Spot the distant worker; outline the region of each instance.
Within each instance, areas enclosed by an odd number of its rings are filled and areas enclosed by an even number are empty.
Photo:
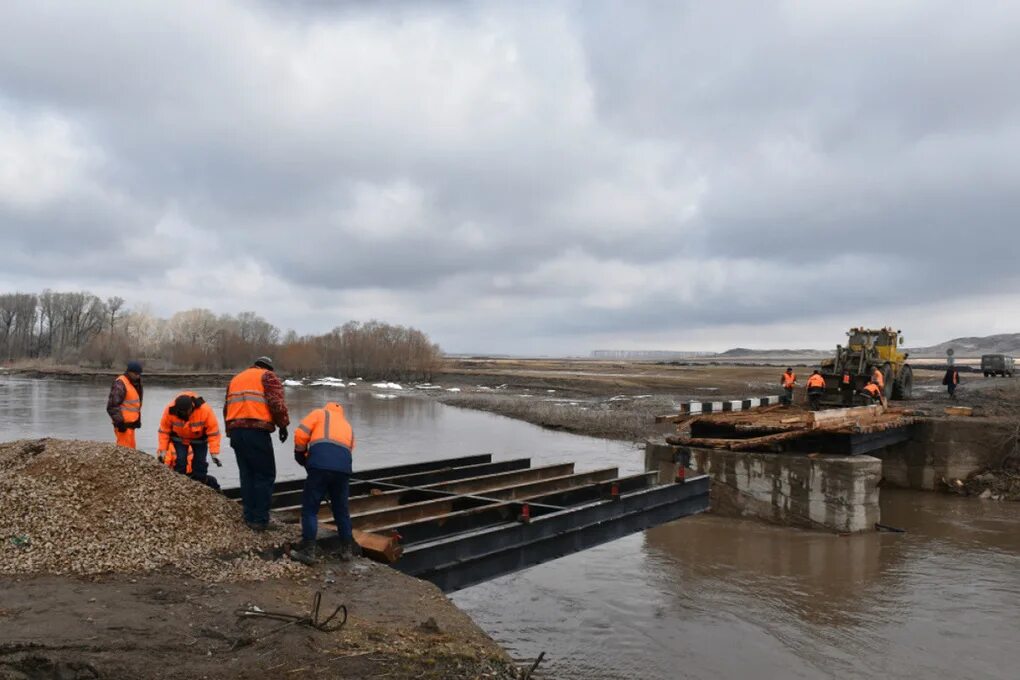
[[[810,411],[820,410],[821,406],[821,399],[824,394],[826,385],[825,380],[818,370],[814,370],[812,374],[807,381],[807,391]]]
[[[136,441],[135,430],[141,428],[141,414],[143,389],[141,376],[142,372],[142,365],[137,361],[129,361],[124,373],[116,378],[109,393],[106,410],[112,421],[117,445],[136,449]]]
[[[781,385],[785,393],[781,397],[781,403],[787,406],[791,405],[793,400],[794,387],[796,386],[796,376],[792,368],[788,367],[781,377]]]
[[[854,384],[853,377],[849,370],[850,369],[844,369],[840,378],[840,390],[842,398],[842,402],[844,406],[852,406],[854,391]]]
[[[959,384],[959,373],[955,366],[949,366],[943,378],[942,384],[947,386],[948,394],[951,399],[956,399],[955,393],[957,385]]]
[[[871,380],[877,384],[879,388],[884,391],[886,386],[885,383],[885,377],[883,371],[876,366],[872,366]]]
[[[284,398],[283,386],[273,370],[272,359],[264,356],[255,360],[253,366],[241,372],[232,379],[227,389],[223,412],[226,432],[236,456],[239,471],[243,516],[248,527],[256,531],[265,531],[269,526],[269,512],[276,472],[275,458],[271,435],[278,426],[280,443],[287,441],[289,417]]]
[[[872,380],[863,387],[861,391],[870,401],[871,403],[878,402],[885,406],[885,398],[883,392],[876,382]]]
[[[355,445],[355,437],[351,426],[345,417],[343,407],[337,403],[328,403],[322,408],[313,410],[302,420],[295,433],[294,454],[296,462],[306,468],[307,476],[303,488],[301,521],[302,527],[302,541],[298,550],[290,552],[292,558],[306,564],[313,564],[317,559],[318,512],[325,497],[329,496],[333,516],[340,540],[340,559],[347,561],[358,553],[354,542],[348,504],[349,480],[352,470],[352,455]]]
[[[177,472],[219,490],[219,484],[215,477],[208,475],[208,465],[207,454],[211,454],[214,462],[218,467],[222,465],[219,459],[221,438],[216,414],[203,398],[192,392],[183,392],[167,405],[162,415],[158,436],[158,456],[161,462]]]

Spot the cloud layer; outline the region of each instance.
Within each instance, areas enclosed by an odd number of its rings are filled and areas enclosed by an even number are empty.
[[[450,351],[585,352],[596,347],[701,348],[834,344],[850,324],[897,324],[913,345],[1000,330],[1019,309],[1020,281],[1015,264],[1020,191],[1020,94],[1012,77],[1020,55],[1020,10],[1005,3],[963,8],[950,2],[756,3],[355,3],[336,10],[329,3],[51,3],[39,1],[0,8],[0,283],[4,288],[85,287],[166,313],[197,304],[222,312],[252,309],[286,327],[320,332],[354,317],[418,325]]]

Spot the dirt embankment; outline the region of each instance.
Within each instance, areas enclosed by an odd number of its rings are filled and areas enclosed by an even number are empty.
[[[445,386],[459,385],[461,393],[438,395],[445,404],[494,412],[560,431],[631,441],[639,441],[665,430],[655,424],[655,416],[676,413],[681,402],[693,400],[712,401],[778,394],[780,368],[760,365],[671,365],[634,361],[491,359],[463,359],[450,362],[444,374],[435,379]],[[984,378],[977,374],[962,374],[956,400],[950,400],[942,383],[943,371],[917,367],[915,371],[915,398],[902,404],[936,416],[948,405],[973,406],[976,415],[1011,415],[1020,410],[1020,380]],[[793,364],[803,381],[808,369]]]
[[[157,463],[150,455],[108,444],[55,440],[32,440],[0,445],[0,678],[225,678],[272,677],[359,678],[363,677],[434,678],[515,677],[516,670],[503,651],[433,586],[362,558],[350,563],[327,561],[309,569],[282,557],[272,558],[282,543],[297,538],[298,528],[289,524],[265,533],[253,533],[244,526],[238,505]],[[349,617],[342,629],[322,630],[239,613],[256,609],[308,617],[315,593],[322,592],[321,619],[345,604]]]

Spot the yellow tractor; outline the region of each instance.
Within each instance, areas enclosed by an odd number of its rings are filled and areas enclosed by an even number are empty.
[[[826,380],[827,391],[839,390],[844,369],[850,372],[855,392],[861,389],[871,378],[873,367],[877,367],[883,374],[886,399],[911,399],[913,387],[912,369],[906,362],[908,354],[900,350],[903,340],[902,331],[886,328],[879,329],[851,328],[848,332],[848,343],[846,347],[837,344],[835,357],[821,362],[821,371]]]

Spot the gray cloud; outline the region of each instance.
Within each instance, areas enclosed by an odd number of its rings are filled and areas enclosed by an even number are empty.
[[[200,301],[221,311],[252,308],[284,325],[318,331],[347,318],[372,316],[420,325],[450,350],[583,352],[595,345],[714,343],[729,337],[724,327],[772,328],[777,318],[826,319],[817,344],[831,345],[833,311],[860,318],[993,292],[1020,293],[1014,262],[1020,179],[1020,92],[1012,84],[1020,10],[1004,4],[960,10],[958,4],[671,3],[455,4],[271,2],[172,6],[41,2],[0,9],[0,266],[8,288],[56,278],[173,310]]]

